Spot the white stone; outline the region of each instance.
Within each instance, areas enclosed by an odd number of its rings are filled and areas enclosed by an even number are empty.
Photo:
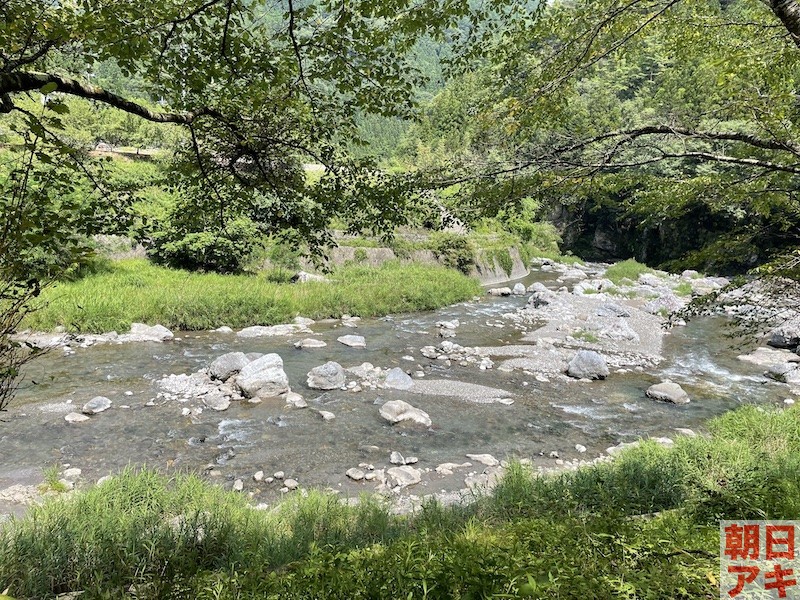
[[[466,457],[474,461],[478,462],[487,466],[492,467],[500,465],[500,461],[494,457],[490,454],[466,454]]]
[[[359,348],[366,348],[366,341],[363,336],[353,335],[345,335],[337,338],[337,341],[342,344],[350,347]]]
[[[299,349],[306,349],[326,347],[327,343],[321,340],[313,338],[306,338],[294,343],[294,346]]]
[[[108,398],[101,396],[97,396],[88,401],[82,408],[81,412],[87,415],[97,414],[107,410],[112,407],[112,402]]]
[[[362,481],[365,477],[365,473],[361,469],[355,468],[351,468],[346,471],[346,476],[351,479],[355,481]]]
[[[404,421],[410,421],[427,427],[431,427],[431,420],[428,414],[421,410],[403,401],[393,400],[385,403],[380,409],[380,413],[383,418],[392,423],[396,423]]]
[[[77,423],[87,421],[89,420],[89,417],[80,413],[72,412],[65,415],[64,419],[69,423]]]
[[[295,490],[299,487],[299,483],[294,479],[289,478],[284,480],[284,486],[290,490]]]
[[[688,394],[678,384],[668,381],[654,385],[647,389],[646,394],[649,397],[657,400],[669,402],[675,404],[686,404],[690,402]]]
[[[389,468],[386,472],[391,483],[402,488],[417,484],[421,481],[421,471],[415,468],[408,466],[400,466]]]
[[[396,367],[389,370],[384,381],[384,387],[389,389],[404,390],[410,390],[414,385],[412,378],[401,369]]]

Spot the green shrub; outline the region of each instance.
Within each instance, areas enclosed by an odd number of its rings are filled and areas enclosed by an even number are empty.
[[[445,232],[436,232],[430,235],[429,241],[430,247],[438,259],[446,266],[457,270],[467,274],[475,263],[475,251],[473,246],[469,239],[465,236],[453,233]]]
[[[153,246],[147,251],[154,262],[175,268],[193,270],[212,271],[220,273],[237,273],[243,271],[259,242],[259,230],[257,225],[248,218],[241,217],[229,222],[223,229],[185,233],[172,229],[155,234],[153,238]]]

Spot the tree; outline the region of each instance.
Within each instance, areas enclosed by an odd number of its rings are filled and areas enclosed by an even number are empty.
[[[700,214],[723,226],[724,236],[712,226],[707,239],[695,236],[694,259],[705,266],[727,257],[741,259],[734,267],[741,269],[800,246],[800,144],[798,102],[798,3],[794,0],[593,0],[551,4],[533,28],[510,33],[497,45],[491,65],[485,69],[492,89],[468,133],[477,140],[497,140],[490,148],[473,155],[463,172],[439,177],[443,184],[467,183],[463,194],[473,200],[480,197],[494,210],[510,200],[534,194],[622,206],[617,215],[654,229],[671,227],[679,219],[696,224]],[[473,131],[481,123],[485,131]]]

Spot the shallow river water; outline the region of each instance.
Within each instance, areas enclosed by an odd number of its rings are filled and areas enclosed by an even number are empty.
[[[57,348],[29,368],[22,388],[0,424],[0,489],[15,483],[38,484],[44,467],[68,464],[82,468],[84,479],[90,482],[130,464],[146,465],[165,471],[205,471],[229,486],[236,477],[245,480],[245,489],[266,502],[278,495],[278,486],[253,483],[252,473],[283,471],[306,487],[331,487],[351,496],[375,486],[348,480],[344,471],[365,462],[386,468],[391,450],[420,458],[416,467],[432,469],[444,462],[463,463],[466,453],[489,453],[499,458],[528,457],[541,466],[553,466],[552,450],[565,460],[594,458],[616,443],[649,436],[676,436],[675,428],[702,429],[704,421],[744,403],[780,403],[787,391],[763,378],[761,368],[735,358],[751,349],[726,338],[723,320],[703,318],[672,330],[665,340],[664,361],[650,372],[614,374],[603,382],[540,382],[528,375],[443,364],[420,357],[419,348],[440,343],[435,322],[457,318],[461,324],[453,341],[465,346],[493,346],[516,342],[521,334],[507,322],[504,328],[493,327],[501,315],[524,305],[528,297],[483,298],[431,312],[361,320],[358,329],[343,328],[340,321],[315,323],[311,328],[328,347],[297,351],[292,342],[308,335],[249,339],[209,332],[182,333],[174,342],[96,345],[66,356]],[[198,371],[224,352],[279,352],[293,389],[306,397],[310,407],[334,412],[336,419],[324,422],[316,411],[287,408],[280,399],[255,405],[237,401],[225,412],[204,411],[200,416],[181,416],[182,402],[157,400],[153,407],[145,404],[157,395],[153,382],[166,375]],[[500,388],[513,395],[514,405],[474,404],[461,399],[388,390],[319,392],[305,387],[306,372],[331,359],[349,368],[367,361],[384,368],[397,366],[413,370],[422,364],[428,379],[452,379]],[[381,418],[376,405],[391,399],[403,399],[428,413],[434,425],[428,430],[393,427]],[[693,402],[680,407],[645,398],[645,389],[665,377],[683,385]],[[97,394],[111,398],[114,407],[84,423],[68,424],[63,417]],[[462,488],[465,472],[449,479],[433,473],[410,491],[417,495]],[[367,349],[348,348],[336,342],[337,336],[354,333],[366,337]],[[547,274],[535,273],[522,282],[547,281]],[[575,451],[576,443],[588,448],[584,455]],[[402,359],[405,355],[415,356],[415,364]]]

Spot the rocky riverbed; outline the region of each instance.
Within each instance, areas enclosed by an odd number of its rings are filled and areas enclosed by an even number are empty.
[[[487,291],[486,297],[430,313],[365,320],[354,317],[318,322],[303,318],[285,325],[181,334],[137,323],[130,333],[80,337],[64,333],[28,335],[29,342],[51,349],[32,369],[0,429],[5,451],[0,463],[0,512],[19,513],[38,498],[43,467],[56,466],[66,488],[87,486],[129,464],[193,471],[264,504],[307,487],[329,488],[350,498],[366,490],[386,495],[403,511],[431,493],[452,502],[493,485],[511,458],[527,462],[542,470],[573,468],[591,461],[606,460],[625,445],[647,436],[669,445],[675,435],[695,435],[706,419],[745,402],[787,404],[800,396],[797,314],[788,314],[763,341],[773,345],[734,347],[724,335],[722,318],[702,318],[685,325],[673,316],[693,297],[721,289],[728,281],[687,272],[681,275],[649,274],[617,285],[606,279],[604,265],[570,266],[542,260],[530,279]]]

